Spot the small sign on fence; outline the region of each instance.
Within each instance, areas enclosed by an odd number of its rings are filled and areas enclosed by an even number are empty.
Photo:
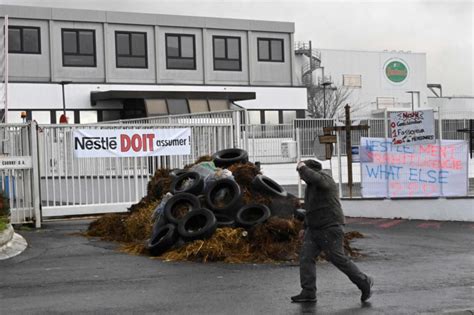
[[[78,158],[103,157],[140,157],[153,156],[176,155],[189,155],[191,151],[190,139],[191,139],[191,128],[183,128],[181,129],[115,129],[111,130],[97,129],[76,129],[73,133],[73,138],[74,156]]]
[[[0,169],[31,169],[32,167],[32,160],[30,156],[0,156]]]
[[[434,118],[433,110],[420,110],[422,111],[404,112],[390,112],[390,121],[392,144],[396,145],[411,144],[418,144],[435,143]]]

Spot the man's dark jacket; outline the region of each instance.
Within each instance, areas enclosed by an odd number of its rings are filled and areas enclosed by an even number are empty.
[[[341,225],[345,224],[343,211],[339,199],[337,185],[331,176],[323,171],[316,171],[306,166],[301,166],[298,171],[302,179],[306,182],[305,201],[306,216],[305,221],[305,226],[316,229],[325,229],[332,226]]]

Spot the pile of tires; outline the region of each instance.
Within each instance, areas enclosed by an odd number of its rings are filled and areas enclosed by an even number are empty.
[[[232,178],[224,178],[208,181],[198,172],[182,170],[174,170],[169,173],[173,179],[169,190],[173,195],[165,204],[161,215],[155,220],[151,237],[148,242],[149,253],[154,256],[160,255],[177,244],[184,242],[210,238],[218,227],[241,227],[248,229],[265,222],[273,215],[283,216],[292,215],[295,209],[290,207],[283,201],[288,198],[288,194],[283,187],[271,179],[263,175],[256,175],[251,184],[251,189],[260,194],[265,194],[273,198],[270,206],[256,203],[252,204],[244,204],[242,198],[242,190],[238,183]],[[237,163],[248,163],[248,155],[246,151],[239,149],[227,149],[215,153],[212,157],[215,166],[224,169]]]

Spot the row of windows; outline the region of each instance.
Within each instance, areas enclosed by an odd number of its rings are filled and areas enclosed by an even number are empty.
[[[61,29],[62,45],[62,61],[64,67],[96,67],[96,41],[95,30],[81,29]],[[116,68],[148,68],[147,43],[147,34],[143,32],[135,32],[115,31],[115,38]],[[166,50],[166,69],[196,70],[196,58],[195,35],[189,34],[165,34]],[[242,71],[241,37],[213,36],[213,52],[214,70],[237,71]],[[40,27],[9,26],[9,53],[41,54]],[[257,38],[258,56],[258,62],[284,62],[284,48],[283,39],[263,38]]]
[[[262,124],[289,124],[293,122],[293,120],[297,118],[297,114],[295,110],[248,110],[249,120],[249,124],[255,125]]]
[[[151,103],[146,105],[148,114],[153,115],[160,115],[176,111],[183,113],[203,112],[210,110],[224,110],[228,105],[222,100],[215,100],[215,102],[203,100],[188,100],[187,104],[185,99],[181,100],[155,100]],[[113,121],[128,118],[126,113],[122,110],[66,110],[66,115],[69,124],[79,124],[96,123],[102,121]],[[290,124],[297,118],[297,114],[295,110],[252,110],[248,111],[249,117],[249,124],[257,125],[260,124]],[[36,110],[20,111],[14,110],[9,112],[9,123],[20,123],[26,121],[34,120],[40,124],[50,124],[59,123],[63,110]],[[22,119],[22,113],[26,113],[26,117]],[[180,107],[177,101],[182,103]]]

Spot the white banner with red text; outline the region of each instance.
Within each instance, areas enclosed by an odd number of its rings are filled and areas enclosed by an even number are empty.
[[[182,128],[180,129],[79,129],[73,130],[73,136],[74,156],[78,158],[109,157],[136,157],[159,156],[182,155],[189,155],[191,151],[190,139],[191,139],[191,128]]]

